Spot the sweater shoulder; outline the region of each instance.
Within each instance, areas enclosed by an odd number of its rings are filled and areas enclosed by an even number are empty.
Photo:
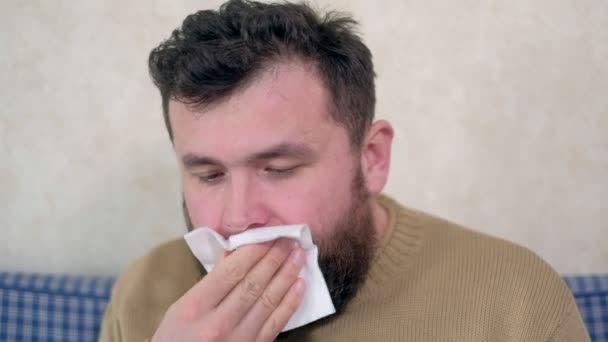
[[[549,336],[570,316],[580,317],[578,310],[571,292],[559,273],[537,254],[524,246],[482,233],[468,228],[430,215],[421,214],[428,230],[427,246],[423,250],[424,266],[429,275],[450,283],[452,288],[449,293],[465,293],[471,297],[466,299],[479,303],[496,316],[505,315],[504,321],[521,328],[533,323],[535,327],[528,332],[527,338],[537,338]]]
[[[476,272],[484,271],[491,275],[497,275],[502,274],[511,277],[516,276],[517,271],[530,270],[529,275],[526,271],[522,274],[523,278],[532,278],[549,276],[561,280],[561,276],[543,259],[537,254],[528,248],[516,243],[475,230],[456,223],[427,214],[419,213],[421,220],[428,231],[428,251],[440,258],[454,258],[459,261],[462,269],[469,269]],[[496,272],[489,272],[497,268]]]

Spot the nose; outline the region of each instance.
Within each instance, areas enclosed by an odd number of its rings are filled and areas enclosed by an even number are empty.
[[[261,227],[268,225],[270,217],[269,211],[264,204],[262,198],[262,194],[256,184],[256,180],[246,175],[236,174],[232,174],[224,195],[224,211],[221,234],[225,237],[239,233],[251,228]]]

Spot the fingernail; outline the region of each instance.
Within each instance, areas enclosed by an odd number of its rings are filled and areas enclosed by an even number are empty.
[[[291,262],[298,267],[300,267],[304,264],[305,260],[305,256],[304,252],[301,248],[297,248],[292,251],[292,253],[290,259]]]

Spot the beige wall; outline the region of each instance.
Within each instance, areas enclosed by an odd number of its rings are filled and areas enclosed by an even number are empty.
[[[390,120],[396,128],[393,169],[387,191],[407,204],[530,247],[562,273],[608,271],[608,2],[600,0],[476,1],[392,1],[342,0],[331,5],[354,13],[361,21],[361,31],[374,54],[378,77],[378,116]],[[182,234],[177,168],[162,123],[159,98],[146,73],[147,52],[197,7],[215,6],[218,1],[95,1],[4,1],[0,3],[0,76],[0,230],[0,269],[115,274],[133,258],[164,239]]]

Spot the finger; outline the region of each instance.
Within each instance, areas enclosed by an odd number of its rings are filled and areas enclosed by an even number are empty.
[[[243,336],[255,336],[260,330],[264,323],[277,308],[290,288],[295,282],[305,261],[306,256],[304,252],[301,248],[295,248],[291,253],[289,257],[289,261],[284,263],[280,270],[273,278],[266,289],[243,319],[239,324],[237,333]]]
[[[217,264],[219,264],[221,262],[233,252],[235,250],[225,250],[219,258],[216,263]]]
[[[235,324],[241,321],[245,315],[262,294],[273,277],[281,267],[289,255],[295,244],[293,240],[285,239],[279,239],[268,252],[252,269],[224,300],[218,305],[216,313],[219,317],[226,317]]]
[[[283,329],[284,329],[292,315],[296,312],[302,301],[306,285],[303,279],[298,278],[294,284],[293,284],[277,308],[266,321],[260,332],[256,338],[256,342],[273,341]]]
[[[272,241],[267,243],[247,245],[239,248],[218,262],[213,270],[206,275],[203,279],[196,284],[188,291],[186,300],[198,303],[200,310],[205,311],[215,307],[225,298],[253,267],[268,251],[272,245]]]

